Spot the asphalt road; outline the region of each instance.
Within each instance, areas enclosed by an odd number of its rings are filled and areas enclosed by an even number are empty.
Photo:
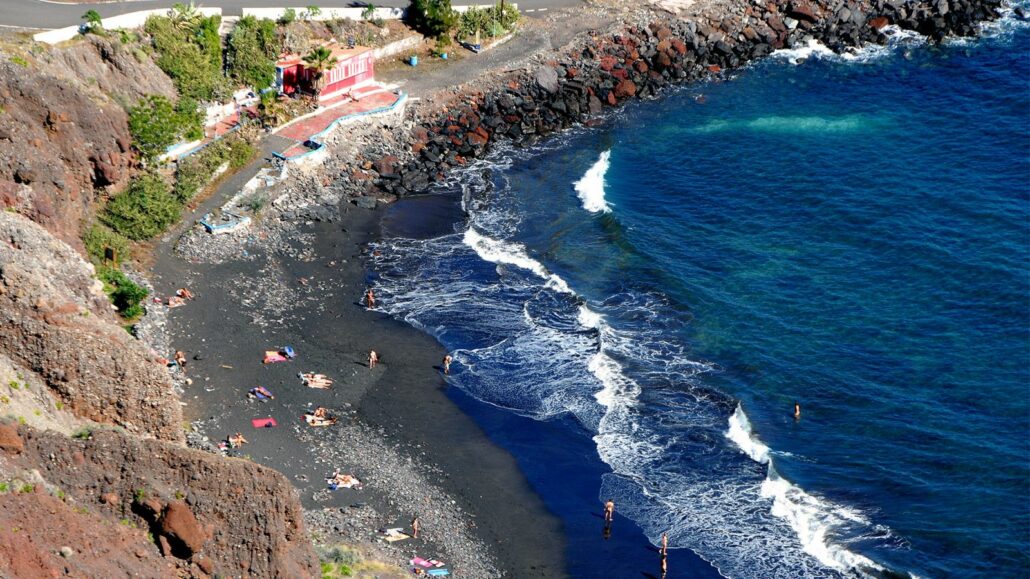
[[[0,0],[0,26],[45,29],[61,28],[82,23],[81,17],[88,9],[95,9],[103,18],[135,11],[170,7],[178,0],[130,0],[82,4],[58,2],[51,0]],[[324,8],[333,7],[355,7],[364,5],[362,1],[348,0],[305,0],[301,1],[279,0],[199,0],[196,5],[203,7],[222,7],[224,16],[239,16],[243,7],[305,6],[311,4]],[[548,9],[582,5],[582,0],[517,0],[520,9],[529,17],[545,14]],[[408,5],[408,0],[375,0],[374,5],[385,7],[403,7]],[[453,0],[454,5],[488,3],[491,0]]]

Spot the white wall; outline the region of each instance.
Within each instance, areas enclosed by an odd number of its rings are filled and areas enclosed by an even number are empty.
[[[321,8],[320,14],[306,18],[319,21],[348,18],[354,20],[360,20],[364,8],[356,7],[352,8]],[[257,18],[267,18],[273,20],[278,20],[289,7],[276,7],[272,8],[242,8],[242,15],[247,16],[253,16]],[[400,19],[404,13],[404,8],[396,8],[382,7],[375,10],[374,18],[391,19]],[[297,19],[301,19],[306,9],[305,7],[292,7],[296,14]]]
[[[150,15],[168,15],[169,9],[152,9],[124,14],[103,19],[102,24],[103,28],[108,30],[125,29],[131,29],[141,27]],[[34,34],[33,39],[37,41],[52,44],[56,44],[73,38],[79,34],[80,26],[77,25]],[[206,17],[216,15],[221,16],[222,8],[198,8],[198,12]],[[103,5],[97,5],[98,12],[103,12]]]

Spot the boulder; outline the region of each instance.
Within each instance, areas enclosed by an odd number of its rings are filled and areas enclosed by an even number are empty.
[[[637,88],[634,82],[628,79],[622,81],[615,87],[613,91],[617,98],[627,98],[636,96]]]
[[[206,539],[205,534],[190,508],[183,501],[173,501],[167,505],[160,520],[160,534],[167,538],[172,549],[172,553],[180,558],[189,558],[192,554],[200,551]]]
[[[554,68],[547,66],[540,66],[537,70],[534,76],[536,83],[547,92],[552,94],[558,91],[558,76],[556,71]]]
[[[24,444],[17,431],[15,425],[8,423],[0,424],[0,450],[13,454],[20,454],[24,449]]]

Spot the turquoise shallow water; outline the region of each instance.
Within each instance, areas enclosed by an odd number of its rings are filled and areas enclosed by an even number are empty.
[[[389,310],[432,333],[455,352],[458,397],[497,440],[510,448],[551,507],[575,530],[603,498],[615,498],[620,510],[652,543],[667,531],[673,546],[698,554],[729,577],[775,577],[904,574],[939,577],[1022,577],[1030,573],[1030,249],[1030,131],[1027,28],[1010,23],[990,38],[933,48],[914,43],[860,58],[773,58],[722,82],[713,82],[630,108],[602,128],[580,131],[527,151],[504,151],[451,187],[472,215],[450,235],[432,239],[389,238],[374,269]],[[625,538],[617,553],[605,554],[601,535],[571,537],[571,568],[577,576],[653,574],[653,553]],[[692,571],[707,577],[715,572],[689,557]],[[800,421],[791,416],[794,400],[803,406]]]

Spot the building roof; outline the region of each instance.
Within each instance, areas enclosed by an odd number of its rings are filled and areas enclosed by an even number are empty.
[[[332,50],[332,54],[340,62],[347,60],[359,55],[374,50],[370,47],[357,45],[353,48],[349,48],[336,42],[332,42],[324,45]],[[277,67],[283,68],[295,66],[299,64],[304,64],[303,59],[304,54],[288,53],[280,56],[276,64]]]

